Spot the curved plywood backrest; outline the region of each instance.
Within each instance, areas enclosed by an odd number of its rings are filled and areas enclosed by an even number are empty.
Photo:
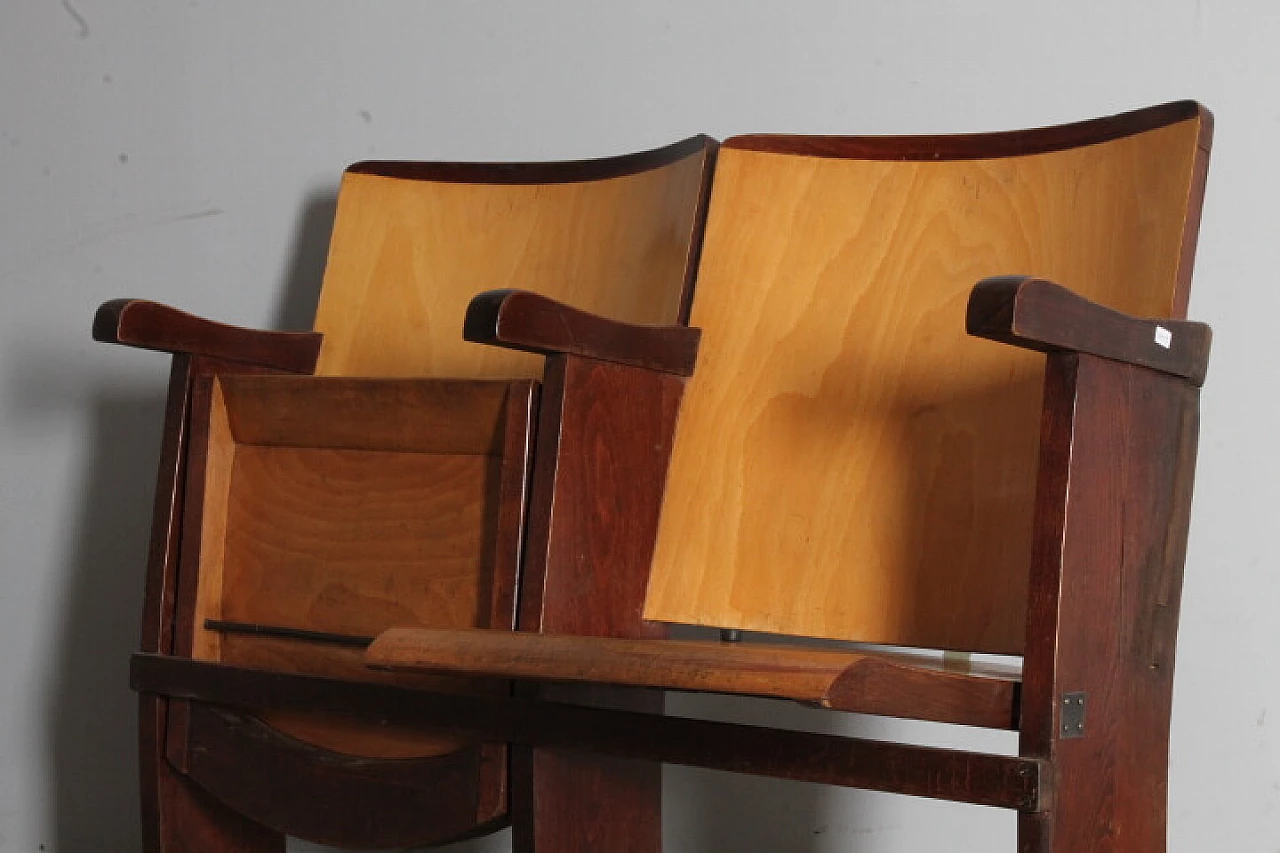
[[[680,415],[645,614],[647,618],[796,635],[1015,654],[1022,648],[1044,357],[966,336],[964,318],[969,289],[982,277],[1028,273],[1051,279],[1106,305],[1142,316],[1183,316],[1208,151],[1209,115],[1195,104],[1180,103],[1068,127],[987,136],[887,139],[748,137],[727,141],[719,155],[691,323],[704,330],[700,358]]]
[[[611,159],[569,163],[495,164],[365,163],[350,167],[344,176],[315,327],[324,337],[316,372],[320,375],[488,378],[535,378],[541,374],[542,357],[464,342],[461,336],[466,305],[473,296],[488,289],[513,288],[535,291],[583,309],[632,323],[671,323],[685,320],[691,267],[696,257],[706,185],[715,143],[706,137],[695,137],[663,149]]]

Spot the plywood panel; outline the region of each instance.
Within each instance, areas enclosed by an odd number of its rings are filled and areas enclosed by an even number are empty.
[[[678,318],[703,176],[704,155],[700,152],[675,163],[639,173],[595,181],[534,184],[445,182],[351,172],[344,176],[322,294],[314,327],[325,335],[316,373],[334,375],[535,378],[541,373],[541,357],[463,342],[461,333],[466,305],[474,295],[490,289],[513,288],[537,291],[586,310],[635,323],[672,323]]]
[[[1055,280],[1102,304],[1143,316],[1170,316],[1176,309],[1175,290],[1200,122],[1194,119],[1137,135],[1074,149],[1015,157],[927,162],[845,159],[722,148],[691,323],[705,329],[699,363],[681,412],[646,609],[647,618],[852,640],[1016,653],[1022,645],[1043,358],[964,335],[964,311],[969,290],[981,277],[1027,273]]]

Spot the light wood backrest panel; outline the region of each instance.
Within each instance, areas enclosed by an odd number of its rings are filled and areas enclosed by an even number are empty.
[[[1043,365],[1041,356],[965,336],[966,299],[974,282],[996,274],[1030,274],[1055,280],[1098,302],[1141,316],[1170,317],[1183,311],[1194,222],[1203,162],[1201,117],[1194,113],[1164,126],[1090,145],[1006,157],[897,161],[846,156],[812,145],[820,153],[769,153],[770,141],[750,138],[725,143],[718,162],[691,323],[704,330],[699,361],[680,414],[645,615],[651,619],[871,642],[1018,654],[1022,650]]]
[[[535,291],[589,311],[633,323],[659,324],[683,321],[689,264],[696,252],[704,185],[712,151],[710,140],[696,138],[632,162],[620,157],[619,175],[599,177],[587,162],[574,171],[568,163],[486,175],[482,167],[355,166],[344,175],[315,329],[325,334],[316,373],[324,375],[537,378],[543,359],[531,354],[467,343],[460,336],[469,299],[483,291],[506,288]],[[610,171],[607,160],[596,171]]]

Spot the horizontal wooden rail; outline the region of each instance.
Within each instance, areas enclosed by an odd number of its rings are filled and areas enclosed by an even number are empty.
[[[300,710],[356,716],[384,723],[472,733],[485,739],[852,787],[1034,812],[1043,809],[1048,773],[1044,762],[1034,759],[969,752],[702,720],[571,705],[521,698],[426,693],[402,687],[246,669],[165,656],[140,654],[132,658],[131,685],[140,692],[213,703],[243,709]]]
[[[1008,667],[979,667],[968,671],[945,668],[940,661],[918,655],[871,651],[847,651],[758,643],[751,644],[565,636],[479,629],[461,630],[402,628],[385,631],[366,652],[366,662],[377,668],[532,680],[595,683],[784,698],[839,710],[996,728],[1016,728],[1020,674]]]

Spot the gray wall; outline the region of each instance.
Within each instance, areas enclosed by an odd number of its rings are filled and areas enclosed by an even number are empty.
[[[700,131],[720,136],[749,131],[884,133],[977,131],[1062,122],[1177,98],[1199,98],[1217,112],[1218,130],[1191,315],[1215,326],[1178,668],[1172,749],[1170,850],[1280,850],[1280,764],[1272,735],[1279,720],[1280,576],[1275,570],[1278,459],[1276,221],[1280,4],[1267,0],[1083,0],[1075,2],[649,2],[645,4],[146,0],[3,0],[0,11],[0,667],[0,851],[84,853],[137,848],[133,703],[124,681],[134,640],[166,363],[162,356],[96,347],[87,338],[92,308],[121,295],[152,297],[235,323],[305,328],[313,311],[338,173],[360,158],[473,159],[576,158],[636,150]],[[1012,842],[1013,821],[1005,814],[914,800],[671,770],[667,833],[671,851],[987,851]],[[849,730],[1004,749],[1010,737],[853,719]],[[732,705],[727,714],[811,722],[797,710]],[[506,850],[503,836],[460,849]]]

